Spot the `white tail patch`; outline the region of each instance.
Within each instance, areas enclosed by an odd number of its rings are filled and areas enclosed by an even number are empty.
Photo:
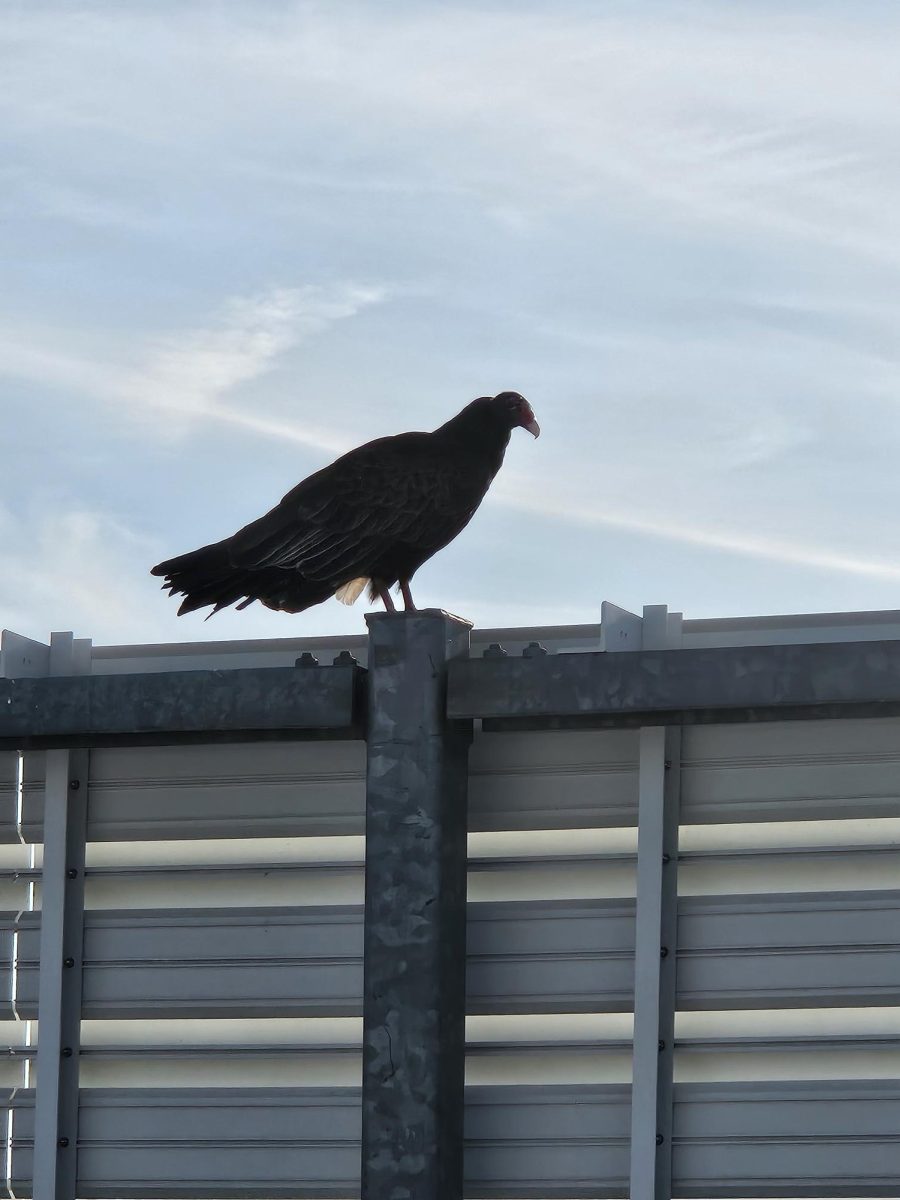
[[[369,579],[365,577],[361,577],[349,581],[340,587],[335,593],[335,597],[342,603],[348,606],[353,605],[369,583]]]

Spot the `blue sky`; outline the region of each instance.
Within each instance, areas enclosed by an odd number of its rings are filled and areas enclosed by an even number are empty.
[[[4,411],[0,511],[0,624],[39,638],[59,628],[106,643],[361,632],[364,608],[329,603],[294,618],[261,610],[180,619],[147,571],[158,560],[230,534],[342,449],[386,433],[436,426],[477,395],[516,388],[533,402],[543,437],[514,436],[503,470],[471,527],[417,576],[417,603],[444,607],[485,625],[592,621],[603,598],[631,608],[658,602],[695,616],[900,607],[900,187],[900,5],[863,0],[840,2],[349,3],[30,0],[5,4],[0,33],[0,386]]]

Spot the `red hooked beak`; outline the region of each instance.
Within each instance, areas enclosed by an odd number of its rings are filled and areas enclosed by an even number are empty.
[[[540,427],[529,404],[523,400],[520,425],[529,432],[537,439],[540,434]]]

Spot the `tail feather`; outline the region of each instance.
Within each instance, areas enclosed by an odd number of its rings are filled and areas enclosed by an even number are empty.
[[[292,612],[299,612],[328,598],[335,591],[331,585],[306,580],[297,570],[280,570],[276,568],[252,569],[233,565],[227,539],[165,561],[151,568],[151,574],[163,578],[170,595],[181,595],[185,597],[178,610],[178,616],[209,606],[213,608],[208,617],[237,602],[237,608],[244,608],[257,599],[271,609]]]

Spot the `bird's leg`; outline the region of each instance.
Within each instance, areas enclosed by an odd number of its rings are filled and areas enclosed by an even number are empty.
[[[396,608],[387,588],[383,586],[378,586],[378,594],[383,603],[387,612],[396,612]]]
[[[400,586],[404,602],[405,611],[417,611],[411,593],[410,586],[408,581],[401,581]]]

